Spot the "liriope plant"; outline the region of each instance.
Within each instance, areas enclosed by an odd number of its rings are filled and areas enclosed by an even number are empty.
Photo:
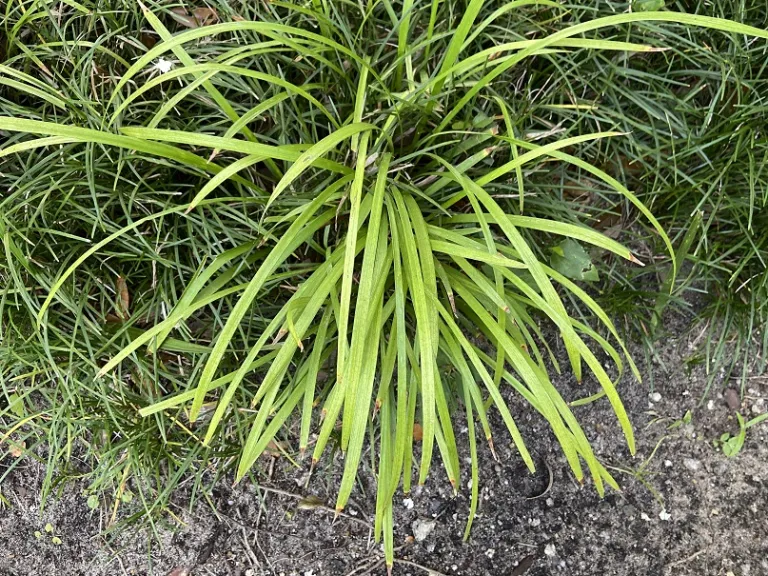
[[[0,116],[0,130],[31,135],[1,150],[2,157],[47,147],[93,145],[136,152],[200,178],[196,192],[176,205],[134,221],[97,242],[59,273],[40,305],[27,297],[42,332],[53,309],[68,305],[61,289],[90,257],[150,222],[193,214],[214,220],[223,207],[240,206],[249,216],[254,237],[222,248],[196,271],[168,312],[155,323],[126,333],[131,340],[116,354],[100,359],[99,377],[108,379],[125,360],[153,354],[191,338],[184,328],[200,311],[232,296],[234,305],[216,313],[211,344],[180,349],[194,360],[188,389],[159,399],[150,395],[139,413],[146,418],[184,411],[209,446],[231,433],[226,426],[234,411],[246,411],[248,422],[235,477],[242,481],[284,425],[299,419],[299,447],[319,462],[332,440],[346,455],[335,508],[344,510],[353,489],[369,430],[374,426],[377,462],[376,538],[383,538],[388,567],[393,563],[393,498],[398,489],[410,490],[414,466],[418,483],[425,483],[437,451],[448,481],[457,491],[462,474],[455,430],[458,402],[469,433],[472,487],[467,535],[478,503],[477,427],[494,449],[488,411],[497,409],[525,465],[533,472],[534,462],[504,397],[514,392],[547,420],[576,479],[590,475],[599,493],[617,484],[598,460],[568,404],[551,382],[546,363],[558,364],[540,328],[545,320],[557,330],[576,378],[582,381],[585,364],[612,406],[631,453],[635,450],[632,427],[614,383],[592,348],[609,354],[621,372],[625,363],[640,377],[610,319],[584,289],[545,262],[535,239],[546,235],[567,238],[641,264],[625,246],[589,227],[526,215],[526,166],[547,161],[572,165],[631,203],[657,230],[674,262],[673,246],[648,209],[611,174],[577,156],[580,147],[627,135],[609,129],[535,144],[515,132],[514,110],[493,86],[528,58],[577,50],[643,54],[659,47],[583,36],[588,33],[646,21],[669,22],[767,38],[764,31],[728,21],[673,12],[629,12],[571,25],[544,37],[496,44],[487,40],[497,20],[528,5],[557,13],[565,7],[548,0],[520,0],[498,5],[472,0],[454,22],[441,2],[383,1],[352,6],[320,1],[304,6],[274,2],[271,17],[256,21],[238,19],[170,34],[159,7],[143,7],[143,16],[160,40],[125,70],[113,90],[100,126]],[[25,73],[2,69],[6,83],[57,108],[69,106],[54,90]],[[179,130],[173,111],[188,99],[200,100],[215,111],[215,119],[193,131]],[[570,315],[561,295],[567,293],[591,312],[614,341]],[[260,334],[240,332],[245,319],[268,301],[270,313]],[[235,98],[237,91],[256,85],[263,91],[258,105],[244,111]],[[512,182],[517,199],[499,198],[494,188]],[[420,428],[420,450],[415,454],[414,428]],[[255,127],[271,124],[278,128],[262,134]],[[173,59],[175,68],[155,65]],[[149,97],[163,89],[160,102]]]

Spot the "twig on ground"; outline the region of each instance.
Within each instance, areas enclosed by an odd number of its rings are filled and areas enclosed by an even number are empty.
[[[709,547],[702,549],[687,557],[677,561],[671,563],[666,567],[671,568],[684,564],[693,560],[708,551]]]
[[[332,513],[336,516],[340,516],[364,526],[370,530],[373,529],[372,525],[367,521],[343,512],[340,512],[331,507],[324,505],[320,505],[319,504],[312,507],[315,509],[327,512]],[[306,496],[279,489],[260,485],[257,488],[269,492],[286,496],[299,500],[303,500]]]

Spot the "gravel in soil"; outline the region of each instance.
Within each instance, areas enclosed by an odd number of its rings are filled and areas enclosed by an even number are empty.
[[[764,412],[768,378],[749,378],[743,402],[727,390],[729,383],[715,381],[711,396],[702,401],[708,379],[702,367],[689,362],[694,336],[680,331],[664,340],[654,354],[652,384],[625,377],[619,388],[636,431],[637,454],[630,456],[608,402],[604,399],[573,409],[600,458],[623,488],[600,499],[589,481],[582,486],[573,479],[547,425],[516,399],[510,400],[516,420],[537,462],[537,473],[530,475],[504,433],[501,419],[492,419],[498,461],[480,438],[480,505],[468,543],[461,540],[470,502],[466,476],[455,498],[437,463],[427,484],[396,500],[396,575],[472,575],[673,576],[696,575],[768,576],[768,422],[750,429],[740,454],[728,458],[712,444],[725,432],[739,432],[735,415]],[[116,535],[104,534],[112,511],[108,502],[92,510],[77,483],[68,485],[40,511],[40,490],[44,469],[30,461],[17,467],[0,488],[11,506],[0,508],[0,576],[54,575],[173,575],[304,576],[385,574],[380,547],[373,542],[371,528],[375,493],[372,478],[363,474],[346,514],[337,518],[321,503],[333,503],[342,462],[338,455],[329,463],[321,464],[306,487],[307,471],[281,458],[265,464],[261,480],[269,490],[246,484],[234,488],[221,484],[209,496],[216,510],[203,502],[190,507],[182,489],[175,497],[175,507],[150,529],[125,530]],[[554,381],[565,398],[585,397],[595,391],[596,382],[577,383],[565,374]]]

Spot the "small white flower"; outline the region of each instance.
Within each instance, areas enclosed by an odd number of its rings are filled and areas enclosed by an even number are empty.
[[[174,65],[171,61],[160,58],[154,65],[155,69],[160,71],[162,73],[167,73],[172,69]]]
[[[659,515],[659,518],[663,521],[668,521],[670,520],[672,516],[666,510],[662,510]]]

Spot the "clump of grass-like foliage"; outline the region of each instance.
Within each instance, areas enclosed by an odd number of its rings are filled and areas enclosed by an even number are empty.
[[[597,18],[548,0],[452,3],[384,0],[359,4],[316,0],[311,3],[222,3],[195,11],[164,3],[141,6],[67,3],[54,15],[46,5],[9,4],[5,16],[4,64],[0,68],[3,191],[0,202],[2,346],[0,352],[4,408],[0,417],[13,422],[4,436],[54,466],[84,446],[95,462],[92,488],[122,495],[131,476],[148,513],[161,507],[178,479],[189,474],[202,483],[207,462],[237,458],[236,479],[244,478],[283,427],[297,422],[299,447],[318,462],[332,439],[346,454],[336,507],[342,511],[352,492],[369,429],[374,426],[377,482],[376,537],[383,535],[388,565],[392,563],[392,499],[398,488],[410,489],[415,461],[418,483],[426,481],[436,451],[455,490],[461,475],[454,420],[466,419],[472,462],[471,524],[479,492],[475,426],[491,442],[488,410],[498,410],[527,468],[535,467],[505,399],[511,390],[548,421],[577,480],[589,473],[599,493],[616,483],[596,458],[575,416],[548,376],[544,320],[557,330],[578,381],[587,367],[614,410],[630,451],[634,452],[633,430],[613,382],[592,347],[610,356],[621,372],[626,351],[609,317],[577,282],[590,266],[584,246],[640,264],[627,247],[589,226],[550,216],[535,174],[562,169],[599,183],[602,193],[626,201],[654,227],[675,262],[673,246],[652,214],[606,167],[590,161],[608,141],[628,138],[621,123],[586,132],[578,119],[591,108],[574,93],[537,100],[547,88],[536,67],[588,57],[625,63],[665,48],[657,35],[636,43],[625,38],[634,23],[680,24],[768,38],[763,30],[724,20],[674,12],[624,12]],[[602,326],[600,331],[570,316],[563,297],[579,302]],[[414,453],[414,425],[421,428],[420,450]],[[81,473],[72,464],[62,475]]]
[[[582,81],[585,97],[600,103],[590,112],[589,125],[613,125],[632,134],[632,138],[607,139],[602,158],[620,172],[622,180],[650,208],[673,241],[682,273],[673,278],[665,259],[639,270],[618,265],[606,274],[606,290],[599,301],[618,325],[625,316],[638,335],[650,342],[664,333],[661,315],[668,305],[683,305],[696,293],[697,306],[691,341],[699,345],[692,361],[704,361],[712,381],[721,375],[726,382],[735,376],[744,386],[746,374],[764,371],[768,357],[768,333],[762,328],[768,321],[768,232],[768,181],[765,176],[768,141],[764,132],[768,86],[766,43],[754,37],[729,35],[705,28],[688,28],[674,32],[656,23],[643,24],[643,34],[664,35],[669,49],[632,62],[631,67],[614,64],[569,67],[573,72],[556,80],[559,84]],[[768,9],[764,4],[717,1],[709,3],[681,3],[686,9],[765,27]],[[606,200],[601,207],[609,213],[597,216],[608,224],[633,221],[622,217],[622,204]],[[597,195],[588,184],[581,194]]]

